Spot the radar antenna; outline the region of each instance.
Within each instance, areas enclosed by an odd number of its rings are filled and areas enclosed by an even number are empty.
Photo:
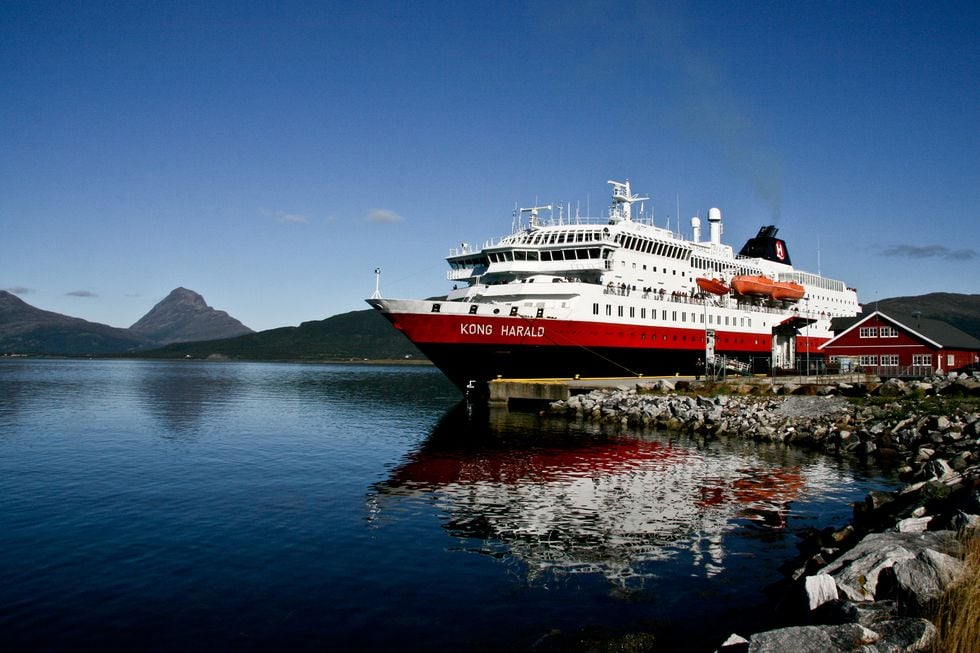
[[[554,206],[550,205],[537,206],[519,209],[521,214],[528,213],[530,214],[529,219],[529,225],[532,229],[538,226],[538,211],[545,210],[552,211]]]
[[[610,209],[610,217],[613,222],[624,221],[631,221],[631,204],[638,201],[649,200],[650,198],[646,196],[633,195],[630,188],[630,181],[620,182],[610,180],[606,182],[612,185],[612,189],[613,203]]]

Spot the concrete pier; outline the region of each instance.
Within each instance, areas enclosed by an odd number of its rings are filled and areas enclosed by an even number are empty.
[[[690,382],[692,386],[708,383],[707,379],[696,380],[694,376],[683,376],[638,377],[574,378],[510,379],[498,378],[488,383],[490,405],[498,406],[510,406],[512,402],[525,403],[543,403],[568,399],[570,395],[587,393],[594,389],[609,388],[635,388],[638,384],[652,383],[660,379],[665,379],[675,383],[679,381]],[[841,383],[864,383],[878,378],[860,374],[826,375],[759,376],[749,377],[733,376],[718,381],[733,384],[743,384],[777,386],[788,385],[827,385]]]
[[[567,400],[572,393],[586,393],[594,389],[603,388],[634,387],[638,382],[653,381],[659,378],[666,378],[673,381],[682,380],[693,380],[694,376],[644,377],[636,377],[570,378],[510,379],[498,378],[488,383],[489,395],[489,403],[493,405],[509,405],[512,400],[527,402],[549,402],[559,400]]]
[[[489,393],[489,401],[491,405],[509,405],[512,400],[548,402],[559,400],[567,400],[569,396],[569,386],[567,380],[553,379],[496,379],[488,383]]]

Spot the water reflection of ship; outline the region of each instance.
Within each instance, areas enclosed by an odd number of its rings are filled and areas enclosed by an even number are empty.
[[[426,500],[443,512],[444,529],[464,541],[463,548],[483,553],[514,556],[526,562],[529,581],[567,573],[596,572],[633,589],[654,573],[650,565],[664,560],[681,561],[684,555],[707,577],[725,569],[724,535],[740,527],[783,528],[789,504],[805,485],[799,467],[788,468],[674,439],[638,436],[610,436],[564,433],[560,424],[541,424],[534,416],[506,417],[509,423],[473,423],[453,412],[442,420],[426,443],[375,487],[370,499],[373,515],[383,523],[383,514],[403,500]]]

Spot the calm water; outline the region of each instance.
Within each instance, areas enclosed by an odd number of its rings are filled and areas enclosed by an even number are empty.
[[[631,631],[655,632],[665,642],[685,642],[685,650],[713,650],[726,635],[767,616],[764,587],[780,578],[777,566],[792,555],[803,528],[844,524],[851,514],[847,502],[894,483],[819,457],[779,449],[634,433],[608,434],[527,414],[468,416],[455,390],[432,368],[136,362],[6,360],[0,371],[0,650],[359,650],[498,651],[545,649],[560,640],[550,633],[614,635]]]

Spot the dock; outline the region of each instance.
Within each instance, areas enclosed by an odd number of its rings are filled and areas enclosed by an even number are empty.
[[[659,379],[666,379],[672,381],[694,381],[694,376],[631,376],[625,377],[579,378],[556,378],[514,379],[498,378],[488,383],[490,405],[510,405],[512,401],[528,403],[567,400],[571,394],[583,394],[595,389],[608,388],[632,387],[638,383],[655,381]]]
[[[596,378],[535,378],[515,379],[499,378],[488,382],[489,402],[492,406],[504,406],[537,404],[568,399],[573,394],[584,394],[596,389],[633,388],[640,384],[654,383],[659,380],[667,380],[673,383],[684,382],[695,384],[714,382],[737,384],[781,386],[786,385],[827,385],[843,383],[865,383],[878,377],[853,374],[768,376],[732,376],[722,379],[697,379],[692,375],[608,377]]]

